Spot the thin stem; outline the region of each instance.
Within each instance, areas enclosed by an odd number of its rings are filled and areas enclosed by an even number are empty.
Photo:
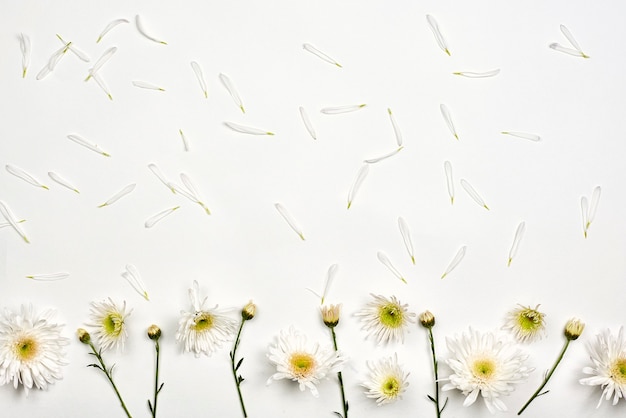
[[[340,386],[342,402],[344,414],[343,413],[343,418],[348,418],[348,404],[346,400],[344,387],[342,375],[341,371],[337,372],[338,379]],[[334,350],[338,351],[336,336],[334,329],[334,327],[330,327],[333,342]]]
[[[155,342],[156,359],[155,376],[154,393],[154,397],[152,409],[152,418],[157,418],[156,417],[158,394],[160,392],[159,383],[159,357],[160,351],[158,339]]]
[[[570,338],[567,338],[565,343],[555,363],[552,368],[546,376],[543,382],[540,386],[526,403],[520,410],[517,415],[523,414],[522,413],[536,397],[540,396],[540,393],[547,383],[556,369],[558,365],[562,360],[570,342]]]
[[[432,327],[428,327],[428,333],[429,339],[432,355],[434,375],[435,389],[435,401],[434,401],[436,408],[437,414],[437,418],[440,418],[443,408],[440,409],[439,404],[439,390],[438,367],[438,363],[436,358],[436,354],[433,334],[432,331]]]
[[[243,326],[246,320],[242,318],[235,342],[234,347],[230,355],[231,361],[231,365],[233,376],[235,380],[237,391],[241,407],[244,418],[248,417],[240,388],[240,384],[243,380],[242,376],[237,374],[237,369],[240,364],[236,365],[235,363],[236,353],[240,340],[240,336],[243,328]]]
[[[132,417],[127,408],[113,380],[109,369],[107,369],[104,363],[103,359],[99,353],[95,348],[91,341],[88,343],[92,350],[94,355],[98,360],[100,364],[100,368],[105,374],[112,386],[128,418],[132,418]]]

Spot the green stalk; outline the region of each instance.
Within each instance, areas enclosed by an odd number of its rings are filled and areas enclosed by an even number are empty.
[[[242,318],[235,342],[233,350],[230,354],[231,364],[232,373],[235,380],[238,395],[242,411],[244,418],[248,417],[240,388],[240,383],[244,380],[241,375],[237,376],[237,370],[243,360],[242,358],[237,365],[235,364],[236,352],[240,341],[240,337],[244,324],[246,320]]]
[[[93,354],[98,360],[100,364],[100,370],[102,370],[108,379],[112,386],[120,402],[122,407],[126,414],[128,418],[132,418],[132,417],[127,408],[112,378],[111,371],[110,369],[107,369],[102,357],[96,349],[90,340],[88,343],[92,350]]]
[[[156,362],[155,373],[154,396],[153,405],[151,409],[153,418],[156,418],[157,406],[158,395],[160,391],[159,383],[159,358],[160,350],[158,340],[155,340]]]
[[[547,383],[563,358],[566,351],[568,347],[570,342],[570,338],[567,338],[562,350],[555,363],[552,368],[546,376],[543,382],[531,397],[524,405],[517,414],[518,415],[522,414],[523,412],[535,398],[545,393],[540,393]]]
[[[341,371],[337,372],[338,379],[340,386],[342,402],[344,414],[343,413],[343,418],[348,418],[348,404],[346,400],[343,380]],[[333,342],[334,350],[338,352],[338,349],[334,327],[330,327]]]

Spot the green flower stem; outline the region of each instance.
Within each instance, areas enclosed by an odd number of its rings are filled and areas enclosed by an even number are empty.
[[[232,372],[235,380],[238,395],[242,411],[244,418],[248,417],[240,388],[240,383],[244,380],[241,375],[237,376],[237,370],[243,360],[243,357],[238,364],[235,363],[236,353],[240,340],[241,333],[246,320],[242,318],[235,342],[234,347],[230,354]]]
[[[517,414],[518,415],[522,414],[523,412],[535,398],[545,393],[540,393],[543,389],[549,380],[559,364],[563,358],[571,340],[568,337],[555,363],[552,368],[546,376],[543,382],[531,397],[526,403],[520,410]]]
[[[437,418],[441,418],[441,413],[444,409],[439,407],[439,395],[440,391],[439,389],[438,368],[438,364],[436,356],[435,346],[434,339],[432,331],[432,327],[428,327],[428,334],[432,355],[434,376],[435,388],[435,392],[434,403],[436,407]]]
[[[122,407],[126,414],[128,418],[132,418],[132,417],[127,408],[113,380],[111,373],[112,367],[111,369],[107,369],[103,359],[99,352],[96,349],[90,340],[88,343],[92,350],[94,356],[99,360],[100,366],[95,365],[102,370],[108,379],[112,386],[120,402]]]
[[[343,380],[341,371],[337,372],[338,379],[340,386],[341,394],[343,409],[344,415],[343,413],[343,418],[348,418],[348,404],[346,400]],[[338,352],[338,349],[334,327],[330,327],[333,342],[334,350]]]
[[[156,418],[157,409],[157,405],[158,395],[161,389],[159,386],[159,367],[160,349],[158,339],[155,342],[156,359],[155,376],[154,393],[153,404],[151,408],[152,416],[154,418]]]

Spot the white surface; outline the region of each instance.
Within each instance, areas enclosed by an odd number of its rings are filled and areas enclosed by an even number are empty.
[[[182,353],[174,338],[180,309],[188,309],[187,290],[195,278],[211,303],[238,309],[251,298],[259,305],[258,316],[245,326],[240,352],[244,357],[242,390],[251,417],[322,417],[341,407],[336,381],[323,382],[318,400],[288,381],[264,385],[273,371],[266,359],[266,348],[280,330],[293,324],[314,339],[331,342],[318,314],[318,301],[305,288],[321,289],[329,265],[340,265],[328,300],[343,303],[343,316],[337,330],[340,346],[352,359],[344,374],[352,417],[435,416],[426,394],[433,393],[426,333],[416,325],[402,345],[374,346],[351,315],[369,301],[369,293],[396,295],[416,313],[429,309],[437,316],[435,335],[442,365],[446,356],[445,338],[472,327],[484,331],[499,329],[506,312],[517,304],[540,305],[547,316],[548,337],[526,348],[536,372],[506,400],[512,417],[537,386],[563,345],[562,328],[567,319],[577,315],[588,325],[547,386],[551,393],[536,400],[522,416],[612,417],[624,414],[624,405],[595,407],[601,391],[577,384],[589,359],[584,346],[603,328],[624,325],[626,226],[624,215],[624,57],[620,50],[626,35],[623,2],[386,2],[358,1],[186,2],[110,1],[105,3],[24,1],[3,1],[0,22],[0,165],[20,166],[51,188],[46,192],[1,170],[0,196],[24,222],[31,244],[27,245],[10,229],[0,230],[0,306],[13,309],[30,302],[40,309],[55,306],[71,340],[64,379],[45,392],[35,391],[27,398],[9,386],[0,387],[2,416],[111,417],[123,414],[105,378],[86,366],[91,360],[73,334],[87,319],[89,301],[111,297],[135,308],[128,322],[130,336],[124,354],[105,353],[134,417],[149,416],[145,400],[151,397],[153,348],[144,331],[153,322],[162,327],[162,380],[166,383],[159,401],[159,417],[239,417],[240,412],[226,347],[208,359]],[[410,372],[410,388],[400,403],[380,408],[361,394],[366,362],[395,353]],[[94,82],[83,83],[90,65],[68,53],[44,81],[34,78],[60,44],[57,32],[95,60],[112,45],[119,49],[100,72],[115,99],[111,102]],[[208,217],[199,206],[168,191],[146,166],[155,162],[172,181],[183,171],[192,177],[213,214]],[[386,108],[391,107],[405,139],[403,151],[373,166],[348,212],[345,199],[363,160],[383,155],[397,146]],[[603,191],[596,219],[584,240],[579,203],[598,184]],[[443,416],[490,416],[481,401],[464,409],[460,393],[445,393],[451,399]],[[558,28],[565,24],[591,59],[585,60],[549,49],[550,42],[568,44]],[[152,299],[146,303],[120,276],[128,262],[139,268]],[[401,215],[411,228],[417,263],[412,266],[396,225]],[[21,79],[20,31],[32,38],[32,60],[26,79]],[[435,16],[453,55],[441,52],[426,21],[426,13]],[[511,268],[505,265],[516,227],[523,219],[527,230]],[[276,136],[252,136],[229,131],[224,120],[269,130]],[[302,226],[306,240],[302,242],[273,206],[279,201]],[[247,110],[243,115],[219,80],[219,72],[230,76]],[[107,159],[66,139],[68,134],[80,134],[111,154]],[[445,159],[452,162],[456,192],[455,204],[450,206],[443,167]],[[68,280],[52,283],[32,282],[25,275],[69,271]],[[322,115],[320,108],[364,103],[368,107],[346,115]],[[492,210],[481,209],[460,186],[462,177],[471,183]],[[182,207],[149,230],[144,227],[145,219],[176,204]],[[443,281],[439,278],[462,244],[468,247],[464,260]],[[395,278],[376,258],[382,250],[407,279],[406,285]],[[344,65],[338,68],[301,49],[307,41]],[[494,78],[469,79],[451,75],[455,71],[486,71],[501,68]],[[461,140],[453,139],[440,113],[441,103],[449,107]],[[80,189],[80,196],[49,180],[47,171],[58,172]],[[197,61],[204,71],[209,97],[205,100],[189,62]],[[109,207],[95,208],[131,182],[136,190]],[[133,20],[138,13],[149,32],[169,45],[155,44],[138,33]],[[533,132],[543,137],[538,143],[499,134],[504,130]],[[110,21],[122,17],[132,22],[114,28],[98,45],[94,40]],[[297,109],[304,106],[318,135],[315,142],[307,132]],[[135,79],[164,87],[165,92],[136,88]],[[183,129],[191,150],[185,153],[178,129]]]

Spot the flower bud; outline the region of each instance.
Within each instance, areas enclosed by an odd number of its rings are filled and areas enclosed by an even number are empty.
[[[564,334],[568,340],[572,341],[577,339],[582,333],[586,325],[576,318],[572,318],[567,322],[565,327]]]
[[[256,311],[256,305],[250,301],[243,308],[241,312],[242,317],[244,321],[253,319],[255,315]]]
[[[153,324],[148,328],[147,333],[148,337],[152,340],[157,341],[161,336],[161,330],[157,325]]]
[[[433,327],[435,324],[435,318],[433,314],[429,311],[427,310],[419,315],[419,320],[422,326],[429,329]]]
[[[334,328],[338,323],[340,318],[340,314],[341,304],[337,305],[328,305],[330,306],[325,305],[321,307],[321,312],[323,321],[326,326],[330,328]]]
[[[89,334],[86,329],[80,328],[77,330],[77,334],[79,341],[85,344],[89,344],[90,342],[90,334]]]

